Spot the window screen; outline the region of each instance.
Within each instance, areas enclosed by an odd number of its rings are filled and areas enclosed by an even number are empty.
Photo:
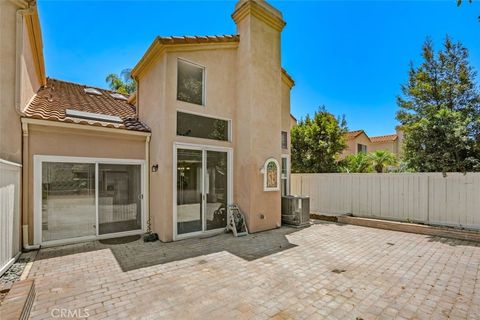
[[[204,78],[203,74],[204,72],[204,68],[195,65],[182,60],[178,60],[177,81],[177,100],[191,103],[200,105],[204,104],[203,94],[204,90],[204,84],[203,82]]]
[[[182,136],[186,136],[209,139],[225,141],[229,141],[229,121],[207,117],[181,112],[177,112],[177,135]]]

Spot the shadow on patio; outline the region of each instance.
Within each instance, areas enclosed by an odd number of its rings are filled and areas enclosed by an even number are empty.
[[[278,229],[261,232],[237,238],[233,237],[232,233],[224,233],[206,238],[193,238],[175,242],[165,243],[158,241],[151,243],[144,243],[142,239],[137,236],[98,241],[94,241],[41,249],[37,255],[36,260],[40,260],[99,250],[110,249],[124,272],[140,268],[177,261],[224,251],[228,252],[248,261],[254,260],[292,248],[296,246],[288,241],[286,236],[302,229],[283,227]]]

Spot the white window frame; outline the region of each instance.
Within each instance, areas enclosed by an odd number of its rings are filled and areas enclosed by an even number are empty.
[[[112,238],[145,233],[146,224],[145,203],[147,186],[146,185],[146,171],[145,160],[135,159],[102,158],[80,157],[58,156],[40,155],[33,155],[34,165],[34,244],[45,246],[49,246],[65,244],[85,241]],[[42,166],[43,162],[72,163],[76,163],[95,164],[95,193],[96,235],[92,236],[77,237],[73,238],[47,241],[42,241]],[[142,196],[141,207],[141,229],[129,231],[105,234],[99,234],[98,221],[99,208],[98,207],[98,174],[99,164],[112,164],[141,165],[141,192]]]
[[[286,195],[289,195],[290,193],[290,155],[288,154],[282,154],[282,159],[286,159],[286,169],[285,178],[281,172],[281,179],[282,180],[286,180],[286,191],[285,189]],[[281,167],[280,166],[280,171],[281,171]],[[281,188],[280,189],[281,191]]]
[[[265,162],[262,171],[264,178],[264,191],[266,192],[279,191],[281,187],[280,185],[281,181],[280,182],[281,172],[280,174],[281,168],[278,161],[274,158],[268,158]],[[267,170],[268,164],[273,161],[276,165],[277,169],[277,186],[275,187],[267,187]]]
[[[181,57],[177,57],[176,64],[176,95],[175,97],[178,102],[190,104],[190,105],[201,106],[205,107],[206,105],[206,66],[197,63]],[[179,61],[189,64],[202,69],[203,70],[202,75],[202,104],[198,104],[180,100],[178,98],[178,73]]]
[[[202,151],[203,173],[205,177],[206,169],[206,151],[212,151],[227,152],[227,158],[228,171],[227,182],[228,189],[227,198],[227,205],[233,204],[233,149],[228,147],[223,147],[200,144],[192,144],[188,143],[174,142],[173,147],[173,225],[173,239],[174,241],[197,236],[212,234],[223,232],[224,228],[203,231],[205,228],[205,219],[203,215],[202,220],[202,231],[193,232],[185,234],[177,235],[177,149],[183,149],[198,150]],[[202,212],[206,213],[206,201],[202,200]],[[202,181],[202,194],[205,194],[205,181]]]

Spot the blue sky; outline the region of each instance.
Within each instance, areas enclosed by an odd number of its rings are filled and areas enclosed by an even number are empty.
[[[456,7],[456,0],[444,1],[270,1],[273,5],[282,11],[287,25],[282,34],[282,64],[295,79],[296,85],[292,91],[292,113],[298,118],[312,113],[321,105],[325,105],[329,111],[337,115],[345,114],[350,129],[365,129],[370,136],[392,133],[395,127],[396,97],[400,92],[400,85],[405,82],[410,61],[419,63],[421,46],[427,36],[431,36],[438,49],[447,33],[455,40],[460,41],[470,50],[470,63],[480,72],[480,23],[476,18],[480,13],[480,1]],[[202,35],[235,34],[235,25],[230,16],[234,8],[235,1],[151,2],[98,2],[94,1],[74,2],[39,0],[39,9],[42,27],[47,76],[106,88],[105,78],[108,73],[118,73],[125,68],[133,67],[157,35]]]

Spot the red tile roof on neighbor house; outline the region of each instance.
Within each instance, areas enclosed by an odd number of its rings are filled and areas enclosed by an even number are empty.
[[[351,131],[346,133],[345,135],[347,139],[353,139],[360,135],[361,134],[365,132],[362,130],[354,130],[356,131]]]
[[[365,130],[354,130],[356,131],[351,131],[346,133],[345,136],[348,140],[350,140],[354,139],[360,135],[360,134],[364,133],[367,137],[372,143],[377,143],[395,141],[398,137],[398,135],[396,134],[384,135],[380,136],[370,137],[363,131]]]
[[[136,118],[136,107],[128,103],[127,96],[108,90],[96,88],[70,82],[47,78],[47,85],[41,88],[28,106],[25,112],[25,116],[29,118],[57,121],[130,130],[149,132],[148,126]],[[121,122],[111,122],[104,119],[93,119],[96,117],[78,117],[66,114],[67,109],[99,115],[119,117]],[[87,93],[84,89],[91,88],[95,90],[101,94]],[[119,94],[115,97],[111,94]]]
[[[385,135],[381,136],[370,137],[370,139],[372,143],[387,142],[394,141],[398,138],[397,134],[393,134],[389,135]]]

